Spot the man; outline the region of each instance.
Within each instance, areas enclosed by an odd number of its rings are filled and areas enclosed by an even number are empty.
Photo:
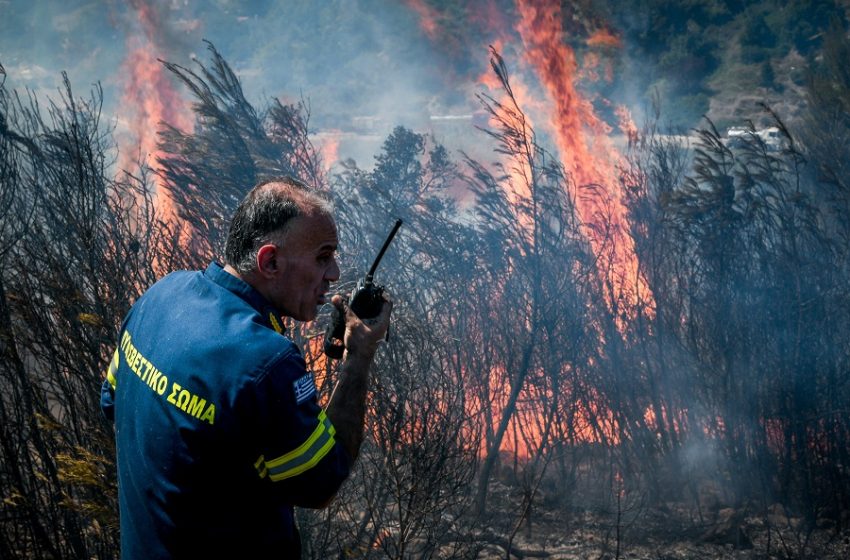
[[[324,412],[317,404],[315,384],[297,347],[283,335],[282,316],[306,322],[315,318],[318,306],[326,303],[330,283],[340,278],[336,261],[337,233],[329,204],[319,193],[288,177],[256,186],[236,209],[226,244],[226,267],[212,262],[204,272],[175,272],[162,279],[137,300],[122,326],[119,342],[102,389],[102,410],[114,421],[117,452],[122,558],[299,558],[301,541],[293,519],[293,506],[324,507],[333,498],[358,453],[362,441],[368,371],[377,348],[387,331],[392,303],[387,299],[379,316],[367,325],[346,309],[339,295],[332,302],[346,314],[345,353],[340,368],[340,379]]]

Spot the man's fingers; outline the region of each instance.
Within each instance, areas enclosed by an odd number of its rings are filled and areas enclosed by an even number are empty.
[[[386,295],[383,296],[384,301],[382,306],[381,311],[378,316],[378,320],[382,322],[388,320],[389,316],[391,313],[394,304],[393,300]]]
[[[369,326],[374,331],[376,328],[378,332],[386,330],[390,322],[390,316],[393,306],[393,301],[388,296],[384,295],[380,313],[372,319],[362,321]]]

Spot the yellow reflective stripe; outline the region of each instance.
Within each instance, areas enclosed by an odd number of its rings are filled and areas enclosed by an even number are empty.
[[[331,437],[326,444],[307,462],[303,464],[281,473],[270,475],[270,479],[273,481],[279,481],[300,474],[316,465],[330,450],[336,442]]]
[[[115,374],[119,366],[119,353],[118,349],[116,349],[109,367],[106,374],[106,377],[112,388],[115,389],[117,384],[117,380]]]
[[[266,461],[266,468],[272,468],[277,467],[294,459],[306,452],[325,431],[325,425],[324,420],[327,418],[324,410],[319,415],[319,424],[318,426],[307,440],[300,446],[294,450],[271,461]]]
[[[328,454],[335,444],[334,436],[336,432],[334,427],[323,410],[318,417],[319,425],[305,442],[296,449],[270,461],[265,461],[264,456],[260,456],[254,465],[261,479],[268,475],[271,481],[278,481],[298,475],[312,468]],[[307,458],[306,454],[312,451],[312,455]]]
[[[282,333],[283,329],[280,324],[278,320],[273,313],[269,313],[269,316],[270,322],[272,326],[277,333]]]
[[[268,471],[267,470],[264,463],[264,457],[262,454],[255,463],[254,466],[257,471],[260,478],[265,477]]]

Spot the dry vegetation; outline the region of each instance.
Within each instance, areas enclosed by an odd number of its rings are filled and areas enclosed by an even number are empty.
[[[605,250],[630,236],[651,296],[616,299],[575,211],[575,196],[600,197],[600,186],[575,185],[556,158],[541,147],[511,93],[507,70],[496,52],[491,60],[506,97],[481,99],[493,118],[497,165],[452,161],[445,150],[420,134],[399,127],[388,137],[372,171],[351,165],[329,178],[307,136],[309,116],[303,105],[251,108],[229,66],[211,46],[209,65],[190,69],[168,66],[195,94],[197,126],[191,135],[168,127],[163,133],[159,177],[177,203],[187,232],[164,223],[152,203],[153,173],[143,165],[113,176],[111,133],[101,120],[99,90],[83,101],[66,82],[65,96],[45,107],[0,86],[0,481],[0,555],[4,558],[112,558],[117,548],[114,453],[110,426],[99,416],[98,389],[121,319],[136,297],[164,270],[201,265],[219,252],[223,226],[240,196],[261,177],[292,173],[333,192],[338,208],[344,263],[343,291],[365,269],[395,216],[405,219],[405,231],[382,264],[381,275],[398,299],[391,343],[379,360],[372,397],[369,436],[352,478],[329,510],[298,512],[307,557],[466,558],[825,558],[846,555],[850,503],[850,342],[850,187],[845,170],[850,152],[850,81],[843,66],[849,48],[842,30],[832,29],[821,66],[812,68],[805,124],[792,133],[769,111],[766,116],[784,132],[781,146],[769,146],[753,133],[731,150],[707,121],[693,147],[674,142],[648,122],[622,171],[630,229],[594,227],[607,235]],[[320,374],[325,394],[336,372],[315,354],[318,325],[291,325],[293,336]],[[448,194],[462,182],[475,194],[475,206],[461,210]]]

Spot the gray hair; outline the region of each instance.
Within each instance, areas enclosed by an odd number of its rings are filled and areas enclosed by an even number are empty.
[[[238,205],[231,223],[225,246],[225,262],[241,273],[252,272],[256,266],[257,253],[262,246],[274,240],[280,243],[291,225],[293,218],[317,212],[332,216],[333,206],[329,197],[325,194],[292,177],[283,177],[262,182],[253,188]]]

